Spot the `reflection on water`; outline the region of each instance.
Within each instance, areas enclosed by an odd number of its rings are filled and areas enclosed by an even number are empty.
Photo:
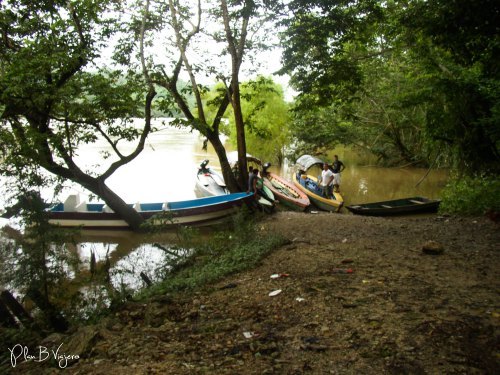
[[[116,250],[118,244],[108,243],[83,242],[76,245],[78,255],[83,267],[90,270],[90,265],[92,254],[94,254],[95,259],[96,263],[105,262],[107,257]]]
[[[151,242],[152,238],[139,236],[120,240],[120,243],[109,242],[109,237],[101,243],[96,233],[92,242],[79,242],[75,248],[80,260],[80,271],[87,275],[93,266],[96,273],[108,279],[116,290],[125,290],[134,291],[144,287],[144,281],[141,277],[142,272],[154,283],[163,279],[172,266],[185,260],[190,255],[190,250],[175,245],[173,237],[168,238],[168,243]],[[95,258],[95,265],[91,264]]]
[[[110,307],[112,295],[126,296],[147,286],[144,277],[154,284],[168,278],[168,272],[173,266],[182,262],[192,253],[189,249],[183,249],[169,244],[145,243],[130,247],[127,255],[117,258],[116,255],[119,245],[115,243],[83,242],[77,245],[77,250],[81,261],[80,274],[78,275],[84,284],[78,289],[79,295],[77,314],[83,318],[89,318],[103,309]],[[92,264],[93,253],[95,258],[95,265]],[[117,259],[113,264],[110,259]]]
[[[110,270],[111,281],[116,290],[124,287],[134,291],[144,287],[144,280],[141,279],[141,273],[145,274],[151,282],[155,283],[164,279],[172,266],[186,259],[189,255],[190,251],[186,249],[178,249],[165,244],[145,244],[139,246],[129,254],[118,261]]]

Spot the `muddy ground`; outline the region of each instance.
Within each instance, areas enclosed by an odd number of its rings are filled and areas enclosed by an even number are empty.
[[[500,226],[486,217],[468,218],[429,216],[390,218],[367,218],[344,214],[279,212],[260,225],[261,232],[276,231],[288,238],[290,243],[275,251],[256,268],[227,278],[194,295],[159,297],[148,303],[131,303],[124,309],[95,326],[82,328],[70,338],[54,335],[42,344],[50,350],[64,341],[61,351],[68,355],[79,354],[80,360],[61,371],[40,363],[20,363],[11,371],[17,373],[120,374],[468,374],[500,374]],[[428,254],[421,249],[429,241],[435,241],[439,254]]]

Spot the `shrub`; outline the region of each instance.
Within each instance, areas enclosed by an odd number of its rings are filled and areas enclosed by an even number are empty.
[[[500,211],[500,203],[499,199],[500,187],[500,178],[497,176],[470,176],[456,177],[451,180],[442,191],[442,202],[440,206],[440,212],[471,215],[483,214],[489,210]]]

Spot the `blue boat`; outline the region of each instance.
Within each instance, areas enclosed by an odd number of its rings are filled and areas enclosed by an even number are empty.
[[[182,225],[193,226],[210,225],[229,215],[233,214],[244,204],[250,204],[254,198],[252,193],[248,194],[243,192],[174,202],[162,202],[129,204],[146,220],[150,220],[153,225],[175,226]],[[82,227],[86,229],[129,229],[128,225],[122,218],[103,203],[94,203],[80,202],[79,195],[70,195],[64,203],[58,203],[49,210],[49,223],[63,227]]]

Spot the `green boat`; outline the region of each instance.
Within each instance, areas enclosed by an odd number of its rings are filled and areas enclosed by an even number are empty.
[[[370,203],[356,204],[346,206],[347,209],[354,214],[360,215],[371,216],[408,215],[406,214],[429,213],[437,212],[441,200],[435,200],[417,196],[417,197],[406,198],[384,201]]]

